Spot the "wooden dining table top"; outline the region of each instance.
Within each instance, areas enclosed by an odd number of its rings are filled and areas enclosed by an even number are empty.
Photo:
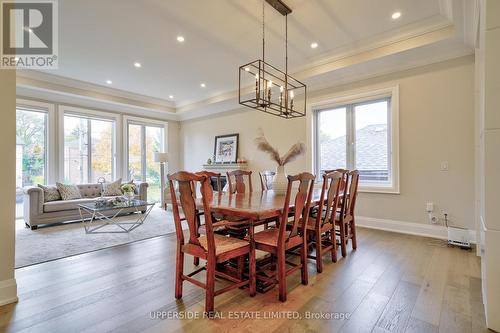
[[[241,194],[226,194],[228,193],[219,194],[215,191],[211,205],[211,210],[216,213],[230,216],[234,216],[256,220],[262,220],[274,217],[279,216],[283,210],[285,201],[285,194],[276,194],[273,190],[261,192],[249,192]],[[312,202],[317,203],[320,201],[321,189],[313,189]],[[199,208],[203,207],[202,201],[199,197],[196,202]],[[290,205],[291,209],[294,205],[294,200],[290,199]]]

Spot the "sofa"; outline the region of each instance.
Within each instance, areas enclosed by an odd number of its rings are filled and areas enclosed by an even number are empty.
[[[102,188],[102,184],[96,183],[94,184],[85,184],[77,185],[82,197],[81,199],[67,200],[58,200],[45,202],[44,197],[44,191],[39,186],[31,186],[23,188],[24,196],[24,218],[25,224],[33,230],[37,229],[41,225],[46,225],[55,224],[63,222],[76,221],[82,221],[78,207],[79,204],[92,202],[101,197]],[[136,199],[147,201],[147,192],[148,184],[144,182],[134,182],[136,189],[135,188]],[[121,214],[127,214],[135,212],[135,207],[122,210]],[[84,212],[84,218],[90,218],[90,214]],[[114,197],[103,197],[109,199]]]

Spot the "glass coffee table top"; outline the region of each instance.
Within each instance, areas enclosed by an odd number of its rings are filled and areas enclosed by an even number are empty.
[[[155,202],[135,199],[119,202],[111,204],[101,204],[98,202],[91,202],[87,203],[79,204],[79,206],[88,210],[97,211],[103,211],[117,209],[134,208],[142,206],[150,206],[155,205]]]
[[[143,224],[154,206],[155,202],[134,199],[115,202],[107,202],[101,203],[97,201],[78,205],[81,217],[86,233],[119,233],[123,232],[127,233],[133,230]],[[122,213],[131,213],[127,219],[120,219]],[[104,230],[100,229],[107,226],[115,227],[114,229]]]

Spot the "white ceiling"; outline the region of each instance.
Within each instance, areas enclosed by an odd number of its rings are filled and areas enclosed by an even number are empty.
[[[143,100],[150,96],[154,104],[187,109],[211,98],[231,94],[238,86],[238,66],[261,57],[262,0],[89,0],[59,0],[59,70],[44,71],[60,79],[67,78],[92,84],[92,89],[123,97],[129,94]],[[462,0],[284,0],[294,12],[289,17],[289,64],[291,72],[295,72],[307,83],[335,80],[329,73],[339,69],[325,65],[354,52],[390,44],[404,38],[417,37],[455,23],[454,35],[450,37],[453,42],[446,49],[457,53],[457,48],[472,49],[464,43],[464,15],[467,9]],[[284,18],[266,3],[266,59],[278,67],[284,67]],[[403,14],[399,20],[391,20],[391,13],[399,11]],[[177,35],[185,36],[185,43],[176,42]],[[312,41],[319,43],[318,49],[309,48]],[[143,65],[139,70],[132,65],[137,60]],[[104,82],[108,79],[113,81],[111,87]],[[169,101],[169,95],[175,95],[174,101]],[[206,88],[199,87],[202,82],[206,83]],[[457,21],[461,28],[457,30]],[[416,48],[423,46],[417,43]]]

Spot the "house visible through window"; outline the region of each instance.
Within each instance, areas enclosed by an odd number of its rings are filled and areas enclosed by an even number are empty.
[[[64,115],[64,181],[70,183],[79,184],[96,182],[100,177],[104,177],[108,181],[114,180],[114,166],[115,162],[114,143],[114,130],[115,125],[113,120],[89,118],[77,115]]]
[[[396,181],[393,163],[392,147],[393,147],[391,122],[391,97],[385,97],[356,103],[345,104],[317,109],[315,114],[316,150],[315,156],[316,174],[320,175],[326,170],[331,170],[340,168],[347,169],[357,169],[360,173],[360,187],[396,190]]]

